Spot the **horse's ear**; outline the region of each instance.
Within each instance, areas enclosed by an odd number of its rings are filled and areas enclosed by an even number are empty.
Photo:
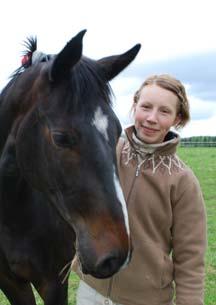
[[[102,68],[104,70],[107,81],[109,81],[115,77],[117,75],[132,62],[138,53],[141,47],[141,44],[136,44],[135,46],[126,52],[122,54],[118,55],[115,55],[103,58],[97,61]]]
[[[61,52],[57,55],[53,62],[52,66],[50,67],[49,76],[50,81],[57,81],[68,76],[69,73],[71,68],[79,61],[82,55],[82,40],[86,30],[84,30],[80,32],[68,42]]]

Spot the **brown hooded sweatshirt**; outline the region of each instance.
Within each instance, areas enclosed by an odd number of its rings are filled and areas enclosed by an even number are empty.
[[[160,144],[147,145],[141,142],[136,138],[133,125],[125,130],[126,134],[126,140],[120,140],[117,149],[118,165],[120,180],[128,208],[131,235],[133,247],[132,259],[128,266],[109,279],[100,280],[87,275],[82,276],[82,280],[102,294],[108,297],[114,302],[126,305],[173,305],[173,297],[175,293],[177,305],[203,305],[204,279],[204,257],[206,246],[206,218],[203,198],[198,180],[190,169],[176,156],[176,148],[179,142],[179,138],[174,132],[169,132],[164,142]]]

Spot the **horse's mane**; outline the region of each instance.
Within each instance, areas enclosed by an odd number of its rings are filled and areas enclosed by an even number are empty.
[[[27,49],[22,52],[23,55],[27,55],[31,54],[31,56],[33,52],[37,50],[37,38],[32,36],[28,37],[23,43],[23,44],[26,48]]]
[[[112,104],[111,101],[111,96],[113,96],[113,93],[109,84],[104,78],[104,76],[102,72],[95,62],[95,61],[83,56],[73,69],[71,80],[70,80],[73,92],[76,92],[77,96],[77,100],[82,100],[84,104],[88,103],[90,96],[97,96],[99,97],[108,104]],[[22,73],[26,71],[29,67],[33,67],[42,62],[46,62],[52,59],[53,55],[43,53],[37,50],[37,38],[31,36],[26,39],[23,43],[25,49],[22,53],[22,55],[25,60],[22,62],[20,67],[18,68],[11,74],[9,82],[3,90],[6,91]],[[73,102],[76,104],[76,101]]]
[[[26,40],[24,40],[23,45],[25,48],[25,49],[22,53],[22,58],[24,58],[25,56],[26,60],[22,63],[21,62],[21,66],[16,69],[10,76],[9,78],[11,79],[15,78],[22,73],[26,69],[32,65],[32,59],[33,51],[34,53],[37,49],[37,38],[32,36],[29,37],[28,36]]]

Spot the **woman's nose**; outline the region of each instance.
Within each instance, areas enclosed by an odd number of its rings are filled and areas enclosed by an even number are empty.
[[[147,119],[149,121],[153,122],[157,122],[157,111],[155,110],[151,110],[153,111],[149,112]]]

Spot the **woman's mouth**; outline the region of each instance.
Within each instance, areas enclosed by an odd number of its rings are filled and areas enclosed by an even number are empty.
[[[142,128],[145,134],[149,134],[150,135],[154,134],[160,130],[152,128],[146,126],[142,126]]]

